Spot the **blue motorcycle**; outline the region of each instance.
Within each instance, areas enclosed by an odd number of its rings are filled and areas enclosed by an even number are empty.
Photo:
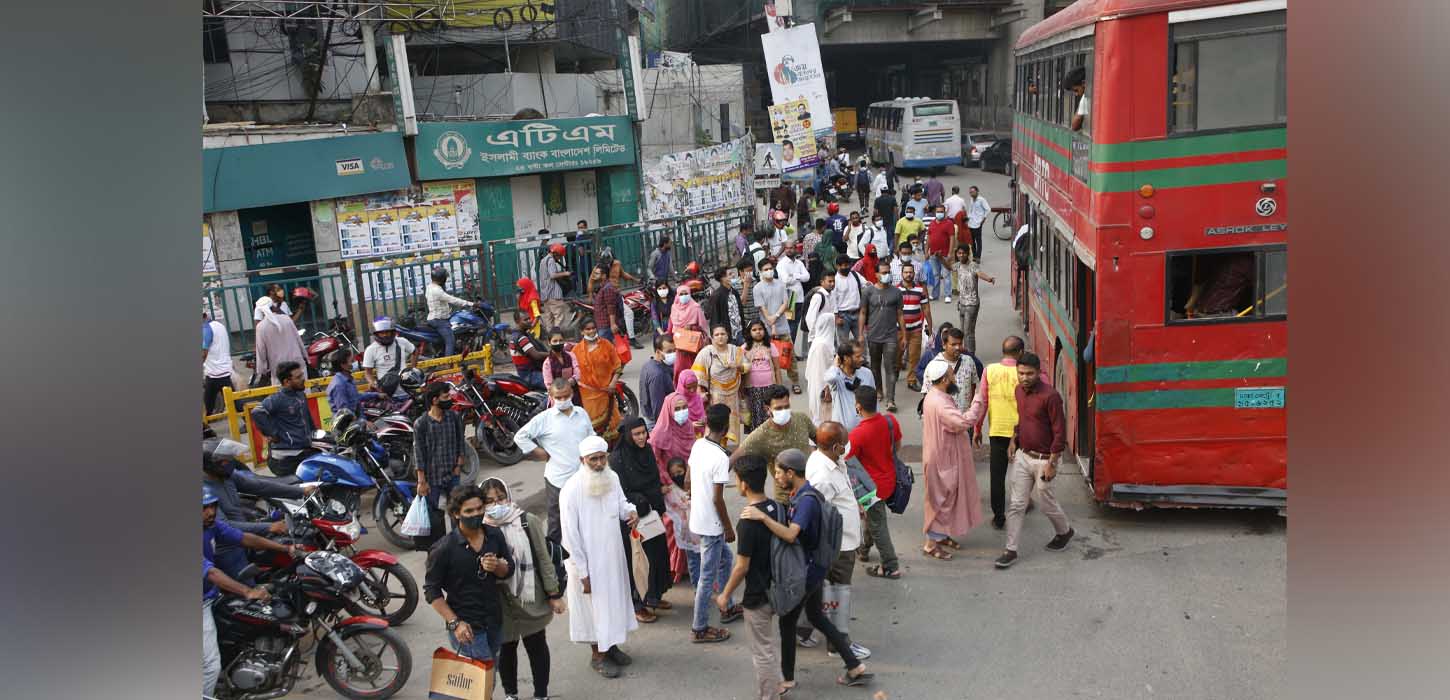
[[[472,354],[480,352],[490,347],[507,354],[506,337],[510,324],[496,321],[497,313],[489,302],[481,301],[470,308],[459,309],[450,316],[450,324],[455,340],[455,350]],[[396,327],[398,334],[418,346],[420,359],[440,356],[445,345],[440,334],[423,320],[425,315],[415,312],[401,319]]]
[[[415,548],[414,538],[400,532],[401,525],[416,493],[416,482],[394,479],[388,474],[388,450],[368,427],[365,421],[356,420],[350,411],[342,410],[334,418],[335,445],[332,451],[318,453],[304,459],[297,469],[296,477],[303,482],[322,482],[319,491],[330,509],[340,507],[357,519],[361,506],[361,497],[365,492],[376,489],[373,516],[384,538],[395,546],[410,550]],[[313,443],[325,439],[326,434],[319,430]]]

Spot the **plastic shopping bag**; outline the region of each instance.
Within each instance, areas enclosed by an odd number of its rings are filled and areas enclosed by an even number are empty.
[[[418,495],[414,499],[404,519],[399,528],[399,532],[405,536],[420,537],[429,535],[431,529],[427,502],[424,496]]]
[[[840,632],[844,634],[849,634],[850,607],[850,586],[825,582],[822,586],[822,611]]]

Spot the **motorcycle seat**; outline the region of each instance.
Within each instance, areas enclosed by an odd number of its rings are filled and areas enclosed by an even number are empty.
[[[303,481],[294,474],[293,475],[279,476],[254,475],[257,479],[279,484],[288,485],[298,485]]]

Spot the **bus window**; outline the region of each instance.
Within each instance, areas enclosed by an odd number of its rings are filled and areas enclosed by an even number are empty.
[[[1270,248],[1168,253],[1166,274],[1168,311],[1166,322],[1170,324],[1209,320],[1226,321],[1250,321],[1285,318],[1287,311],[1287,255],[1284,246]]]
[[[951,115],[953,111],[951,103],[942,103],[938,104],[932,104],[918,105],[913,107],[913,117],[942,116]]]
[[[1173,49],[1170,56],[1170,130],[1174,133],[1278,124],[1287,122],[1285,79],[1285,12],[1278,11],[1182,23],[1173,26]]]

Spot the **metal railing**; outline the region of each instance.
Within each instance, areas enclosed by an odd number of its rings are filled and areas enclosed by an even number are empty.
[[[281,284],[288,296],[287,303],[293,311],[298,311],[298,303],[291,295],[295,288],[308,287],[319,297],[305,306],[296,321],[297,328],[306,330],[309,338],[314,332],[327,330],[329,319],[336,317],[350,318],[352,314],[349,291],[339,270],[315,267],[297,269],[283,276],[237,284],[226,285],[217,279],[202,282],[202,310],[210,318],[220,321],[228,330],[232,354],[239,354],[254,350],[255,340],[254,310],[256,302],[265,296],[267,289],[274,284]]]

